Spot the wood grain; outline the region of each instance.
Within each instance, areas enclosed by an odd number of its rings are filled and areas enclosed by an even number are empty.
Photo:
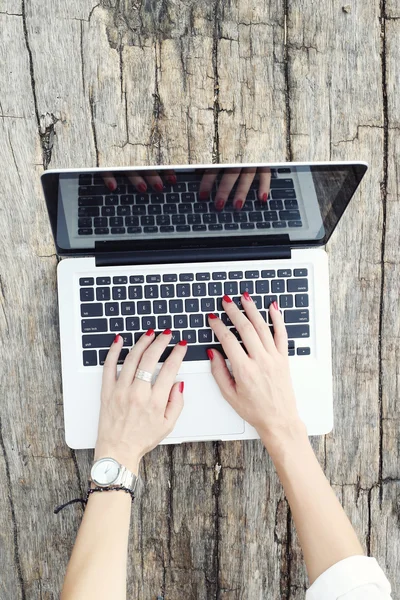
[[[329,244],[335,408],[335,432],[312,441],[318,457],[369,554],[375,555],[391,580],[394,598],[400,594],[400,538],[398,517],[400,492],[399,395],[399,135],[400,124],[398,55],[399,7],[396,1],[352,3],[346,12],[340,3],[297,0],[274,2],[136,2],[90,1],[0,0],[0,199],[0,361],[0,523],[0,597],[5,600],[57,599],[83,510],[77,504],[54,516],[53,507],[83,493],[93,453],[69,451],[64,442],[56,283],[56,256],[38,178],[45,168],[165,163],[294,160],[366,160],[371,165],[362,185]],[[300,550],[285,498],[269,457],[259,441],[202,443],[159,447],[143,459],[143,489],[133,508],[127,597],[141,599],[252,600],[260,597],[296,600],[304,598],[307,580]]]

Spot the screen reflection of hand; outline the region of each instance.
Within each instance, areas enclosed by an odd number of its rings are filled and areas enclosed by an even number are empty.
[[[148,184],[155,192],[162,192],[164,189],[164,183],[157,171],[153,170],[151,170],[140,173],[136,171],[125,172],[121,172],[136,188],[141,193],[145,193],[148,189]],[[103,172],[102,175],[104,182],[110,191],[115,191],[118,185],[113,173],[109,172]],[[177,184],[177,179],[174,170],[168,170],[163,171],[165,182],[169,185]]]
[[[222,210],[227,202],[229,195],[238,179],[238,184],[232,201],[235,209],[240,210],[243,208],[248,193],[256,173],[259,173],[259,185],[257,195],[258,200],[262,202],[267,202],[270,186],[271,175],[270,168],[266,167],[252,167],[236,168],[226,168],[218,186],[215,198],[215,206],[218,211]],[[204,200],[208,199],[212,190],[220,169],[211,169],[205,170],[199,189],[199,199]]]

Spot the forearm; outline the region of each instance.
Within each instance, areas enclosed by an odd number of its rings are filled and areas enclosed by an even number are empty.
[[[109,600],[124,600],[126,596],[126,578],[127,554],[131,507],[131,496],[123,491],[107,491],[105,492],[96,492],[90,495],[73,551],[67,570],[62,593],[61,600]]]
[[[311,583],[328,568],[339,561],[350,556],[364,554],[355,532],[340,503],[336,497],[316,458],[303,425],[291,432],[290,438],[279,444],[271,444],[269,440],[264,438],[263,441],[270,453],[290,506],[304,556],[308,574]]]

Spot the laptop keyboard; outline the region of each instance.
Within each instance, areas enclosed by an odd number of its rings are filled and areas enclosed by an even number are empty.
[[[160,362],[165,360],[176,343],[183,339],[189,343],[184,361],[209,360],[205,350],[211,346],[218,349],[225,355],[219,342],[208,325],[207,314],[212,313],[218,315],[240,341],[240,336],[222,307],[222,296],[228,294],[241,310],[241,293],[248,291],[273,333],[272,323],[268,313],[269,305],[276,300],[283,315],[289,339],[288,350],[289,356],[309,355],[310,321],[309,316],[308,271],[304,268],[293,269],[199,272],[189,272],[180,274],[80,277],[79,282],[83,360],[83,366],[103,365],[110,346],[116,334],[121,334],[125,342],[117,364],[122,364],[130,348],[146,330],[153,329],[157,332],[170,328],[173,333],[170,345],[162,356]]]
[[[213,232],[224,231],[279,229],[290,227],[303,227],[294,185],[289,168],[271,170],[270,192],[266,203],[260,202],[256,196],[259,183],[258,178],[253,181],[247,195],[243,208],[239,212],[233,208],[232,202],[228,202],[222,211],[217,211],[214,202],[217,188],[220,180],[217,179],[209,199],[200,201],[198,197],[200,182],[199,176],[194,173],[178,174],[178,182],[173,185],[165,185],[163,192],[138,193],[133,185],[127,185],[127,179],[120,175],[116,175],[118,186],[116,190],[112,192],[107,188],[99,175],[83,174],[79,175],[78,202],[78,235],[93,236],[132,234],[183,233],[209,231]]]

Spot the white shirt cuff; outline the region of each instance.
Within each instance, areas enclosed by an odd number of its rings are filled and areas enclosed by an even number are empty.
[[[369,585],[374,586],[375,590],[381,590],[381,596],[372,596],[375,598],[390,599],[391,586],[377,562],[375,558],[358,555],[347,558],[335,564],[319,576],[311,586],[306,594],[306,600],[336,600],[342,596],[361,586]]]

